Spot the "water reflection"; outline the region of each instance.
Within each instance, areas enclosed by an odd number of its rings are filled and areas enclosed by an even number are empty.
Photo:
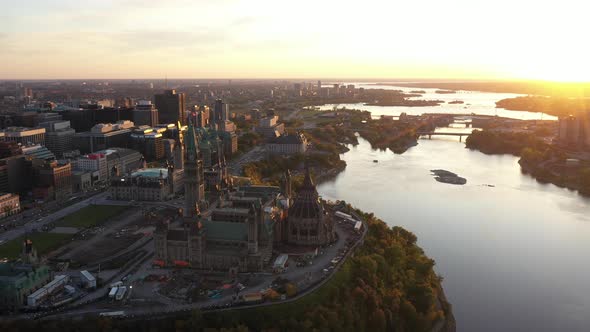
[[[490,156],[466,149],[454,136],[419,140],[419,145],[400,155],[371,149],[369,143],[361,139],[359,145],[342,155],[348,166],[334,181],[319,186],[320,193],[327,199],[343,199],[367,211],[373,212],[391,225],[402,225],[418,235],[419,243],[437,262],[437,272],[445,277],[444,286],[456,314],[460,331],[586,331],[590,321],[590,267],[585,263],[590,252],[590,222],[588,222],[589,200],[563,188],[539,183],[520,172],[516,156]],[[466,178],[468,182],[463,187],[435,182],[429,171],[437,168],[446,169]]]

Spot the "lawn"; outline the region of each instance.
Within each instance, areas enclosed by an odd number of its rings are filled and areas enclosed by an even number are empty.
[[[68,242],[73,236],[72,234],[38,232],[36,233],[27,234],[27,238],[33,242],[33,245],[39,255],[42,255],[60,247]],[[0,259],[5,257],[11,259],[17,258],[20,254],[22,250],[22,243],[24,242],[25,236],[20,237],[12,240],[0,245]]]
[[[113,217],[118,215],[128,208],[127,206],[105,205],[91,205],[69,215],[57,222],[57,226],[84,228],[92,227],[103,223]]]

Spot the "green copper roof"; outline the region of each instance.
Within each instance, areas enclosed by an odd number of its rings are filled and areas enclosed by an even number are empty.
[[[206,237],[209,239],[225,240],[240,241],[247,241],[248,232],[246,223],[227,222],[221,221],[204,221],[202,222],[206,232]]]
[[[185,143],[187,154],[191,152],[195,152],[195,156],[198,149],[195,131],[193,126],[191,122],[189,122],[185,139]]]

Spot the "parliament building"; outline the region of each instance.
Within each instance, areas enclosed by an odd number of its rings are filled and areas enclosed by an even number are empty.
[[[222,150],[218,148],[213,158],[208,150],[204,161],[201,146],[220,146],[216,144],[199,144],[199,135],[190,122],[186,135],[175,148],[182,152],[175,153],[175,164],[182,163],[185,202],[182,215],[173,220],[158,224],[154,236],[156,263],[163,266],[183,266],[204,270],[250,272],[261,271],[269,264],[273,253],[273,246],[279,244],[300,245],[312,249],[334,241],[334,227],[331,214],[325,210],[314,185],[307,167],[303,186],[295,198],[291,198],[291,184],[290,173],[286,175],[284,188],[273,186],[246,186],[234,187],[228,177]],[[211,171],[215,163],[219,172],[207,182],[204,167],[205,162]]]

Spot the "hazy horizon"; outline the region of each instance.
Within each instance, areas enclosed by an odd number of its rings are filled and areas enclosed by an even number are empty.
[[[371,0],[352,4],[339,1],[299,1],[290,5],[278,6],[272,1],[199,1],[179,0],[167,1],[111,0],[82,2],[69,0],[44,1],[23,0],[6,7],[0,17],[0,79],[99,79],[173,77],[245,78],[326,77],[341,79],[398,77],[416,79],[450,78],[484,80],[511,80],[590,81],[590,68],[585,65],[590,53],[584,37],[586,5],[581,0],[565,0],[556,5],[527,0],[516,3],[507,0],[485,1],[452,0],[443,2],[431,0],[418,3]]]

